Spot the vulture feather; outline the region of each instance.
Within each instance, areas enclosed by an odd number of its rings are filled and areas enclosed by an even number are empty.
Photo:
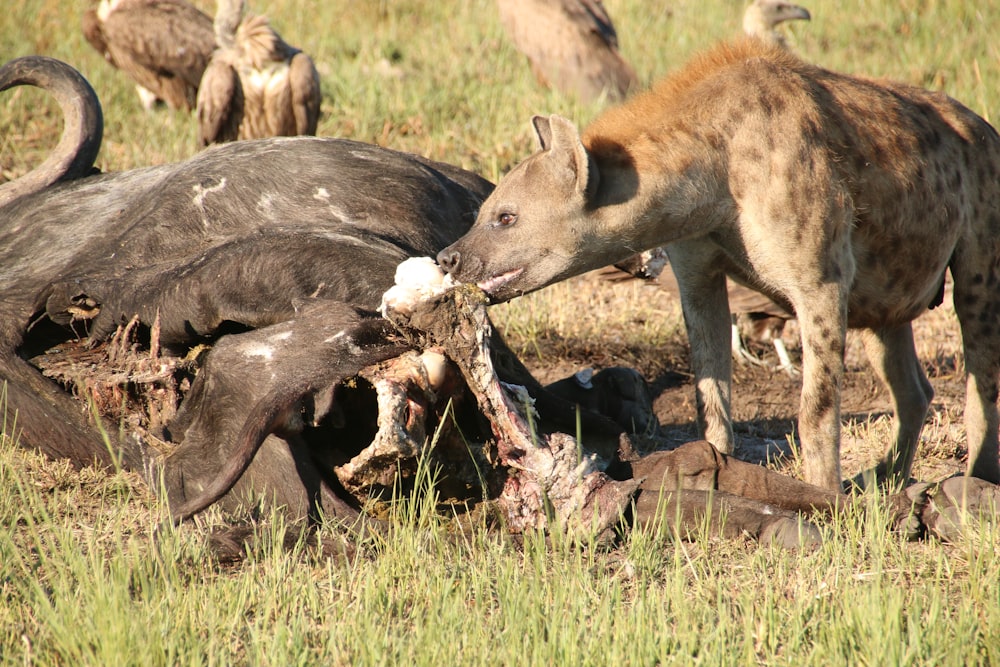
[[[271,26],[266,17],[246,15],[245,0],[219,0],[214,25],[215,37],[218,47],[214,53],[202,79],[197,101],[200,143],[204,146],[229,141],[277,136],[314,135],[317,128],[321,97],[319,76],[312,60],[307,54],[287,44]]]
[[[500,19],[516,49],[527,57],[536,77],[542,85],[554,87],[565,93],[576,95],[583,101],[594,101],[604,94],[611,100],[622,100],[637,83],[635,71],[619,53],[617,34],[609,16],[600,0],[498,0]]]
[[[215,46],[212,21],[210,17],[183,0],[101,0],[98,8],[86,11],[82,20],[83,33],[88,42],[113,66],[124,72],[137,83],[137,89],[144,108],[150,109],[160,100],[173,109],[190,110],[194,108],[198,86]]]
[[[794,378],[799,372],[790,356],[782,338],[786,323],[796,317],[791,308],[780,304],[758,291],[738,283],[727,277],[726,285],[732,320],[732,354],[737,361],[766,366],[771,366],[755,356],[746,346],[745,341],[772,344],[779,359],[778,368]],[[605,267],[594,272],[598,278],[612,282],[640,279],[650,282],[680,301],[680,291],[678,283],[663,248],[655,248],[631,257],[614,265]]]
[[[726,284],[732,320],[732,355],[739,362],[747,361],[756,365],[769,366],[753,354],[747,347],[745,341],[753,341],[757,343],[771,343],[779,360],[778,369],[793,377],[797,376],[799,372],[789,354],[782,337],[786,323],[796,317],[792,310],[758,291],[738,283],[727,277]],[[663,268],[656,279],[658,285],[679,299],[680,292],[675,275],[668,265]]]

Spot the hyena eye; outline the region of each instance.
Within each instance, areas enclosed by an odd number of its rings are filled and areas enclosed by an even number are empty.
[[[509,212],[503,212],[498,215],[496,219],[496,226],[509,226],[515,223],[517,219],[517,214]]]

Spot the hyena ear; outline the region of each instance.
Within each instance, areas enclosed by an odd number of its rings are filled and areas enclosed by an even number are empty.
[[[574,175],[576,190],[588,200],[593,197],[599,182],[599,174],[595,162],[583,145],[578,131],[571,121],[558,115],[547,116],[535,116],[532,120],[542,151],[551,151],[554,158],[563,159]]]
[[[532,124],[535,130],[539,145],[541,150],[550,150],[552,143],[552,133],[550,123],[550,118],[546,116],[536,115],[532,117]]]

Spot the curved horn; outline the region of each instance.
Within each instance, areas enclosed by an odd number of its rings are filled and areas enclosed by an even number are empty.
[[[33,85],[47,91],[55,97],[63,112],[64,126],[59,143],[43,163],[25,175],[0,186],[0,207],[18,198],[38,191],[61,180],[69,180],[86,175],[94,164],[101,145],[103,130],[103,118],[100,103],[94,90],[88,82],[77,70],[56,59],[42,56],[26,56],[9,61],[0,68],[0,92],[19,85]]]
[[[177,525],[201,512],[225,496],[236,484],[250,465],[267,436],[274,431],[276,426],[284,421],[300,399],[322,387],[330,387],[356,374],[367,366],[398,356],[409,346],[393,338],[396,329],[386,319],[367,317],[352,324],[324,344],[322,351],[315,359],[315,372],[312,377],[298,378],[290,385],[282,383],[271,389],[251,407],[245,418],[226,461],[210,483],[197,495],[171,511],[171,523]],[[333,311],[329,315],[334,318],[344,316]]]

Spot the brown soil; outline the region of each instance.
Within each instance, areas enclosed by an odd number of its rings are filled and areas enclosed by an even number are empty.
[[[654,391],[654,409],[662,428],[657,441],[670,447],[696,438],[694,396],[686,337],[682,332],[654,344],[637,337],[616,309],[634,307],[635,282],[612,282],[596,273],[571,280],[571,293],[579,303],[592,305],[572,318],[573,327],[599,332],[581,339],[567,327],[540,330],[531,342],[508,331],[508,341],[543,384],[569,375],[584,367],[633,366],[641,371]],[[944,305],[924,315],[913,324],[919,354],[936,394],[925,427],[913,477],[924,480],[941,479],[964,469],[965,446],[962,419],[964,392],[960,334],[948,291]],[[795,475],[795,463],[789,436],[795,429],[801,380],[777,369],[778,359],[770,343],[752,343],[749,348],[769,366],[734,363],[733,405],[739,457],[747,461],[772,463]],[[891,403],[888,393],[867,364],[859,336],[851,331],[848,338],[847,369],[842,396],[842,462],[845,477],[871,467],[887,445],[891,434]],[[653,312],[682,322],[676,298],[652,282],[642,288],[642,305],[632,320],[638,324]],[[797,326],[794,320],[786,325],[783,337],[795,363],[801,364]],[[533,298],[552,307],[550,299],[541,293]]]

